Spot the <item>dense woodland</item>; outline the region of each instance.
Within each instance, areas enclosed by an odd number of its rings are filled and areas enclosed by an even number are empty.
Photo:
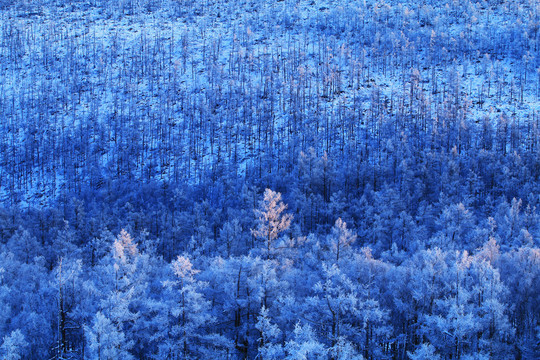
[[[330,359],[539,359],[540,353],[540,5],[537,0],[442,1],[168,0],[0,0],[0,359]]]

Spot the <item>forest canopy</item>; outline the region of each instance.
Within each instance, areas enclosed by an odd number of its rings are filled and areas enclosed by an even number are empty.
[[[360,1],[306,0],[260,1],[95,0],[0,0],[0,359],[539,359],[540,351],[540,6],[536,0],[486,1]]]

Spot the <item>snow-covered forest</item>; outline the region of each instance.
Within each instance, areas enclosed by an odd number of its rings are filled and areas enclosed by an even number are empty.
[[[536,0],[123,0],[0,0],[0,359],[239,359],[410,360],[455,359],[540,359],[540,3]]]

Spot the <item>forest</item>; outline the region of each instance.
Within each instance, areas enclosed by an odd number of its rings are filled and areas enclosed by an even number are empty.
[[[226,359],[273,360],[437,360],[540,359],[540,2],[534,0],[35,0],[0,0],[0,360]]]

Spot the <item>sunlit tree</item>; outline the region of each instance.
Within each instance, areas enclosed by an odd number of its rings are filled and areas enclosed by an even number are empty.
[[[266,246],[266,255],[269,259],[272,249],[272,243],[277,239],[279,235],[290,227],[293,216],[284,212],[287,207],[288,206],[281,201],[281,193],[266,189],[264,193],[264,197],[255,213],[257,217],[257,225],[256,229],[252,229],[252,234],[257,238],[264,242]]]

